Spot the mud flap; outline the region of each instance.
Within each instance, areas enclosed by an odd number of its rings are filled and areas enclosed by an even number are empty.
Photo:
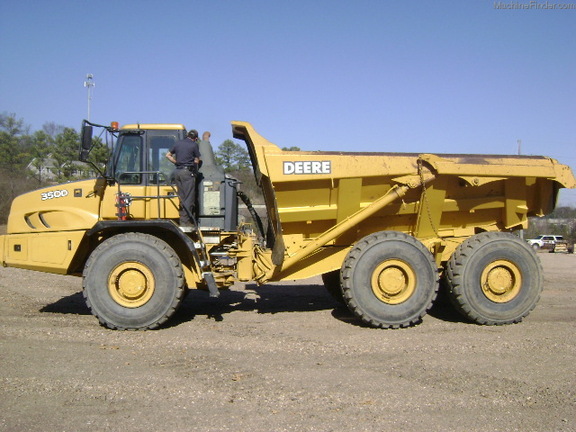
[[[213,273],[209,272],[205,272],[204,274],[203,272],[203,277],[208,287],[210,297],[214,298],[218,298],[220,294],[220,292],[217,287]]]

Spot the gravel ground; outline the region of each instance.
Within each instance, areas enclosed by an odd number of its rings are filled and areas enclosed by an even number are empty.
[[[528,431],[576,431],[576,280],[576,255],[541,254],[545,275],[545,288],[538,307],[520,324],[498,327],[485,327],[467,323],[446,306],[435,307],[419,326],[398,330],[367,329],[331,299],[317,277],[300,283],[237,286],[217,299],[210,299],[205,292],[192,292],[169,325],[157,331],[125,332],[102,329],[83,303],[80,279],[0,267],[0,431],[255,431]]]

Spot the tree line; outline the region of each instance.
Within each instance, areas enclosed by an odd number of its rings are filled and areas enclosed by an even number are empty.
[[[10,205],[13,198],[25,192],[53,183],[60,183],[94,175],[91,165],[78,162],[79,146],[80,139],[79,134],[76,130],[51,122],[45,123],[41,130],[31,132],[31,127],[13,113],[1,113],[0,118],[0,223],[5,223],[8,215]],[[100,141],[96,139],[96,145],[90,156],[90,160],[97,165],[103,166],[109,155],[109,149]]]
[[[0,114],[0,169],[5,174],[12,176],[20,174],[33,180],[40,186],[50,180],[57,183],[78,179],[93,171],[89,164],[82,164],[78,162],[79,146],[80,139],[79,134],[76,130],[50,122],[44,124],[41,130],[30,132],[30,126],[26,125],[23,119],[18,119],[15,114],[5,114]],[[91,162],[102,167],[105,163],[109,156],[109,150],[99,139],[95,139],[95,145],[90,157]]]

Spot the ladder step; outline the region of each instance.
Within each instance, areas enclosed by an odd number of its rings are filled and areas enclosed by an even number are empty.
[[[195,259],[201,270],[211,270],[210,262],[205,245],[202,240],[202,235],[200,230],[195,226],[180,226],[180,231],[187,233],[196,233],[200,241],[193,241],[193,248],[192,252]],[[202,276],[207,285],[211,297],[219,297],[220,293],[216,284],[213,273],[209,271],[204,271]]]

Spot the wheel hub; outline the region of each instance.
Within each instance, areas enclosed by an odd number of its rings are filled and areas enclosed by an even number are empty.
[[[497,303],[505,303],[515,298],[521,290],[522,280],[521,274],[517,266],[512,262],[505,260],[497,260],[488,265],[484,270],[481,276],[481,284],[484,295],[490,300]]]
[[[119,305],[129,308],[137,308],[147,303],[153,295],[155,288],[155,281],[152,272],[143,264],[136,262],[127,262],[121,264],[114,268],[108,279],[108,289],[111,296]]]
[[[414,292],[416,285],[416,274],[412,268],[405,262],[397,259],[391,259],[383,262],[377,266],[372,275],[371,280],[372,291],[379,300],[388,304],[399,304],[407,300]]]

